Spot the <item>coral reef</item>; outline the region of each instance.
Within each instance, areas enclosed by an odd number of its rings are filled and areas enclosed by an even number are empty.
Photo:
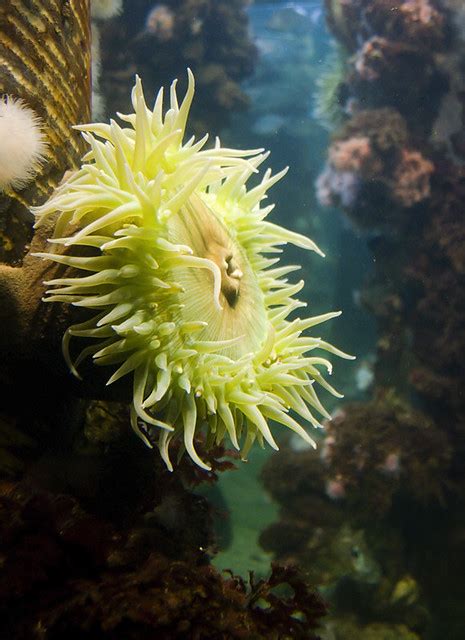
[[[296,637],[316,640],[315,630],[326,608],[301,575],[291,567],[273,566],[269,579],[244,581],[237,577],[218,573],[208,562],[217,549],[212,530],[212,509],[206,499],[184,487],[215,480],[215,473],[232,466],[219,448],[204,455],[213,468],[208,475],[185,457],[175,474],[168,473],[161,461],[138,440],[131,437],[128,410],[124,404],[95,401],[88,405],[73,439],[73,446],[56,445],[57,432],[51,433],[32,424],[31,428],[41,443],[28,442],[10,427],[9,431],[20,465],[9,465],[16,478],[23,476],[23,481],[0,481],[0,559],[2,566],[0,581],[0,635],[11,639],[77,637],[85,634],[100,638],[147,638],[154,634],[162,638]],[[5,445],[6,418],[2,422],[0,445]],[[23,450],[34,448],[28,462]],[[72,427],[68,413],[66,428]]]
[[[260,539],[262,546],[282,562],[292,563],[305,569],[312,581],[329,601],[331,606],[326,628],[343,635],[345,617],[350,616],[359,633],[366,625],[375,624],[392,634],[398,624],[413,634],[422,634],[431,620],[419,578],[423,568],[420,560],[417,565],[408,558],[408,546],[401,525],[400,506],[407,502],[415,509],[415,497],[402,485],[407,473],[387,437],[382,454],[382,443],[377,443],[379,451],[372,451],[380,433],[378,429],[375,434],[363,434],[363,444],[356,442],[346,447],[343,468],[339,469],[334,457],[337,445],[333,435],[328,435],[320,453],[312,451],[294,451],[291,443],[282,450],[279,465],[271,458],[263,470],[263,484],[280,506],[280,519],[262,532]],[[433,456],[430,452],[430,466],[419,464],[413,452],[405,448],[406,464],[413,468],[418,485],[424,490],[429,484],[425,474],[434,466]],[[361,404],[336,417],[341,432],[349,439],[352,432],[352,411],[355,423],[361,418],[357,413],[365,409]],[[367,443],[372,447],[365,459],[363,446]],[[409,534],[414,540],[418,529],[413,525]],[[379,463],[371,463],[372,452],[378,457]],[[390,403],[378,401],[386,411]],[[373,412],[366,411],[369,420],[373,420]],[[430,496],[430,504],[437,502],[436,496]],[[368,421],[364,416],[360,433]],[[339,485],[338,492],[333,492],[334,485]],[[356,460],[350,465],[351,456]],[[421,419],[417,427],[421,429]]]
[[[189,126],[193,134],[208,130],[217,135],[227,123],[230,114],[247,106],[247,97],[239,86],[240,81],[252,72],[256,55],[255,47],[250,38],[245,10],[247,0],[203,0],[197,3],[190,0],[167,0],[162,3],[154,3],[147,0],[132,0],[125,3],[123,12],[120,16],[101,25],[102,50],[102,74],[101,87],[108,113],[127,112],[130,107],[128,97],[135,73],[140,74],[144,79],[147,95],[154,95],[158,88],[177,76],[182,77],[187,66],[192,68],[197,78],[198,97]]]
[[[367,21],[367,29],[385,35],[412,46],[431,51],[438,51],[444,43],[445,35],[446,17],[435,6],[430,0],[404,0],[398,5],[392,0],[380,2],[373,2],[361,3],[366,5],[364,17]]]
[[[408,499],[424,505],[434,501],[443,503],[447,485],[451,453],[447,437],[426,414],[414,409],[391,393],[380,392],[370,403],[346,405],[327,426],[322,452],[322,458],[330,478],[337,478],[344,487],[344,499],[353,506],[354,512],[385,515],[391,507],[394,499]]]
[[[402,149],[401,158],[394,172],[393,179],[394,185],[392,189],[392,195],[394,200],[403,207],[408,208],[428,198],[431,192],[430,183],[430,178],[434,170],[434,166],[432,162],[424,158],[420,152],[407,149]]]
[[[437,114],[442,96],[448,86],[447,75],[438,55],[447,48],[449,41],[449,30],[446,15],[428,0],[404,0],[400,3],[393,0],[351,0],[347,2],[339,0],[326,0],[329,24],[339,41],[352,56],[348,63],[348,70],[346,78],[346,104],[351,104],[351,109],[363,109],[389,106],[400,112],[408,121],[409,126],[415,131],[422,128],[422,134],[429,128]],[[428,94],[428,106],[422,98]]]
[[[370,399],[340,407],[325,429],[320,458],[311,451],[298,451],[291,438],[278,466],[271,461],[265,470],[264,483],[281,508],[280,520],[262,534],[262,543],[278,557],[305,565],[333,604],[328,627],[328,637],[421,637],[461,639],[463,635],[459,602],[463,601],[463,545],[465,477],[463,470],[465,413],[463,393],[465,338],[465,270],[463,201],[464,195],[463,145],[465,122],[463,91],[463,65],[465,58],[462,3],[425,0],[327,0],[328,23],[339,43],[348,51],[347,70],[343,79],[346,119],[332,135],[325,167],[316,184],[321,204],[341,207],[351,222],[363,233],[373,257],[374,270],[359,299],[375,316],[379,330]],[[367,585],[346,552],[346,564],[340,562],[341,541],[363,535],[356,547],[369,567],[376,561],[380,570],[375,583]]]
[[[234,575],[223,577],[206,562],[203,551],[192,549],[188,555],[181,555],[178,543],[175,560],[166,553],[166,537],[157,536],[156,529],[146,516],[129,526],[119,527],[85,511],[72,497],[31,490],[27,484],[9,485],[3,483],[0,493],[0,555],[2,559],[2,574],[0,578],[1,612],[0,633],[12,640],[39,638],[79,637],[83,634],[101,638],[146,638],[156,636],[160,638],[296,638],[316,640],[315,629],[326,609],[320,598],[309,589],[297,570],[274,565],[269,579],[256,581],[251,576],[249,585]],[[273,591],[287,586],[294,595],[279,597]]]
[[[414,142],[408,131],[407,123],[400,113],[390,107],[357,112],[335,135],[328,151],[328,163],[316,181],[317,197],[323,206],[339,205],[350,210],[353,219],[361,228],[374,227],[392,231],[405,217],[404,211],[428,199],[431,193],[431,177],[434,171],[434,163],[412,146]],[[378,210],[377,220],[373,220],[372,201],[377,202]]]

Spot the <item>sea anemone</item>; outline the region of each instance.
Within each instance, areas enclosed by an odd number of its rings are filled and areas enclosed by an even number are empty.
[[[167,42],[172,39],[174,34],[175,20],[175,13],[167,6],[163,4],[157,4],[148,12],[145,22],[145,26],[146,32],[156,37],[159,42]]]
[[[92,19],[108,19],[114,17],[118,15],[122,12],[123,6],[123,0],[91,0],[91,15]]]
[[[343,122],[345,117],[343,99],[343,90],[347,66],[346,61],[347,55],[341,47],[332,51],[327,57],[323,63],[323,67],[316,81],[316,85],[313,100],[313,116],[321,126],[330,131],[339,127]]]
[[[350,357],[318,337],[303,335],[304,331],[340,314],[333,312],[306,319],[294,317],[297,309],[307,306],[293,297],[303,288],[303,281],[291,284],[285,276],[300,267],[277,265],[280,246],[289,243],[321,253],[312,240],[265,220],[272,208],[259,206],[269,188],[283,176],[286,170],[272,176],[269,168],[258,184],[248,190],[245,185],[268,155],[260,150],[238,150],[221,147],[218,138],[213,148],[205,148],[207,139],[182,141],[194,92],[194,76],[188,71],[188,87],[184,100],[178,105],[175,82],[171,85],[169,110],[163,116],[163,89],[159,93],[152,111],[147,108],[139,78],[132,92],[133,115],[118,115],[128,126],[122,127],[115,122],[78,126],[90,148],[80,169],[60,185],[49,201],[35,210],[38,225],[59,211],[52,243],[66,247],[66,253],[42,253],[38,255],[78,270],[67,277],[50,280],[46,300],[69,303],[97,311],[89,320],[69,327],[63,340],[65,358],[74,374],[83,358],[91,355],[97,365],[119,365],[107,384],[131,374],[133,378],[132,427],[150,447],[156,442],[170,470],[169,445],[174,437],[181,436],[186,451],[198,466],[209,469],[194,449],[195,436],[204,430],[207,446],[221,442],[227,434],[244,459],[255,439],[278,449],[269,427],[270,419],[293,430],[314,446],[312,439],[291,413],[316,426],[320,425],[313,412],[328,416],[315,393],[314,382],[338,396],[319,370],[320,366],[331,373],[331,363],[312,353],[318,348],[343,357]],[[94,339],[73,363],[68,349],[71,336]],[[82,256],[83,246],[92,255]]]
[[[0,192],[9,188],[21,189],[31,180],[39,169],[43,160],[46,149],[46,143],[41,121],[34,111],[20,99],[7,95],[0,98]]]

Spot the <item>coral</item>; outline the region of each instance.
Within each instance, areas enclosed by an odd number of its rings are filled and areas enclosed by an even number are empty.
[[[348,94],[356,109],[390,107],[400,112],[414,133],[422,136],[431,131],[441,107],[441,101],[449,87],[447,77],[442,68],[436,61],[404,44],[375,37],[358,53],[354,60],[356,65],[350,77]],[[425,95],[431,96],[421,118],[416,117],[415,106]]]
[[[348,404],[325,426],[325,437],[320,449],[320,461],[313,451],[292,453],[285,449],[279,469],[273,460],[264,468],[263,477],[265,486],[279,503],[283,505],[285,514],[297,514],[305,512],[308,522],[317,520],[320,526],[339,526],[344,513],[356,514],[357,522],[366,526],[373,522],[373,517],[384,518],[398,499],[423,504],[442,504],[449,488],[448,473],[452,453],[447,437],[425,413],[413,409],[391,392],[379,390],[374,399],[367,403]],[[341,509],[339,516],[334,509]]]
[[[81,169],[64,182],[48,202],[35,210],[39,226],[58,210],[59,214],[52,243],[69,248],[67,253],[42,253],[38,256],[85,272],[49,281],[48,301],[68,302],[98,312],[93,317],[68,329],[64,338],[64,354],[73,372],[85,356],[91,355],[98,365],[119,365],[107,384],[129,374],[133,379],[132,427],[150,447],[155,440],[168,467],[172,468],[168,450],[172,437],[181,435],[187,452],[200,467],[208,469],[195,450],[194,437],[206,422],[209,444],[220,443],[226,434],[237,449],[243,432],[242,454],[244,458],[256,438],[278,448],[268,427],[268,418],[284,424],[311,443],[312,439],[289,413],[290,408],[313,426],[319,423],[307,406],[327,416],[311,384],[313,380],[337,396],[318,369],[332,370],[328,360],[307,353],[319,348],[343,357],[349,357],[322,339],[302,335],[303,331],[340,314],[336,312],[306,319],[285,319],[302,304],[293,297],[304,283],[290,284],[284,276],[296,267],[272,267],[276,261],[265,257],[287,242],[319,252],[313,241],[265,220],[271,208],[259,208],[267,190],[283,175],[266,171],[260,184],[247,191],[245,183],[266,158],[266,154],[222,148],[218,140],[213,149],[203,149],[206,140],[182,142],[195,82],[189,73],[189,88],[182,104],[178,105],[174,82],[170,94],[171,108],[163,119],[162,110],[163,91],[159,93],[153,112],[147,109],[139,79],[133,92],[134,114],[122,117],[130,126],[96,124],[80,126],[90,147]],[[74,364],[69,353],[69,341],[72,336],[93,338],[97,343],[84,349]],[[98,253],[85,258],[75,251],[82,246],[94,247]]]
[[[387,65],[384,61],[384,49],[390,46],[390,42],[384,38],[378,36],[374,36],[364,43],[362,47],[357,54],[354,64],[355,69],[362,80],[371,81],[379,79],[382,72]]]
[[[0,99],[0,137],[2,141],[0,149],[0,192],[9,188],[21,189],[30,182],[39,170],[44,159],[47,145],[42,122],[32,109],[26,105],[24,101],[8,95]]]
[[[464,282],[464,275],[449,269],[437,273],[434,252],[431,256],[419,256],[406,271],[410,280],[416,283],[419,288],[410,312],[410,318],[418,327],[413,337],[413,349],[417,357],[417,364],[421,367],[426,365],[433,375],[449,377],[452,372],[458,383],[464,371],[462,354],[465,337],[464,321],[465,315],[465,302],[462,294]],[[459,408],[463,402],[458,396],[451,405]],[[447,312],[444,314],[444,303],[447,299]],[[450,390],[456,389],[456,384],[452,384]]]
[[[346,491],[345,482],[342,476],[338,475],[335,477],[329,479],[326,483],[325,492],[328,497],[333,500],[338,500],[346,497]]]
[[[339,172],[351,172],[364,173],[369,167],[371,172],[374,170],[370,168],[373,162],[373,156],[370,144],[370,139],[365,136],[348,138],[347,140],[336,141],[330,148],[328,154],[329,163]]]
[[[376,108],[390,106],[398,110],[406,119],[413,129],[429,130],[437,116],[442,96],[449,90],[447,72],[438,54],[449,45],[450,28],[446,11],[426,0],[375,0],[368,2],[361,0],[326,0],[329,23],[339,41],[353,54],[348,63],[348,72],[344,80],[346,105],[351,104],[357,109]],[[421,119],[417,115],[417,105],[423,101],[425,95],[429,96],[428,104],[422,110]]]
[[[432,62],[426,60],[417,52],[412,50],[410,46],[378,36],[373,36],[363,44],[353,59],[353,64],[356,75],[351,79],[355,83],[360,83],[356,90],[364,97],[367,93],[361,83],[372,83],[380,91],[383,103],[387,102],[386,95],[392,100],[391,86],[395,80],[392,76],[398,73],[398,68],[405,68],[406,77],[403,81],[406,85],[412,79],[411,75],[416,71],[417,67],[426,66],[428,69]],[[393,102],[396,107],[403,108]],[[373,97],[373,102],[377,99]]]
[[[440,254],[445,254],[456,272],[461,274],[465,273],[465,234],[463,210],[463,203],[465,196],[465,168],[461,166],[454,166],[449,163],[441,163],[435,173],[436,187],[431,193],[430,209],[432,213],[432,225],[425,239],[432,252],[436,253],[438,249],[433,247],[440,247]]]
[[[435,158],[436,169],[427,214],[428,224],[424,225],[421,235],[414,238],[417,249],[402,272],[406,276],[411,295],[407,319],[415,328],[411,340],[411,347],[416,359],[410,373],[410,381],[422,395],[434,413],[439,415],[445,430],[453,433],[462,429],[464,404],[459,390],[464,373],[462,354],[465,342],[464,324],[465,320],[465,304],[463,293],[465,270],[463,207],[465,176],[463,167]],[[462,447],[455,443],[456,456]],[[444,311],[444,301],[447,301],[447,312]]]
[[[345,618],[338,618],[335,622],[331,624],[331,629],[334,629],[334,640],[420,640],[420,636],[411,630],[405,625],[401,624],[379,623],[373,623],[366,625],[361,625],[350,617]]]
[[[420,151],[410,148],[408,131],[405,121],[399,113],[391,108],[359,112],[353,116],[335,136],[328,152],[328,160],[324,170],[317,179],[316,185],[318,201],[324,206],[339,205],[349,210],[360,227],[373,225],[372,213],[369,204],[372,199],[376,199],[379,212],[375,224],[380,224],[384,218],[384,223],[390,227],[405,224],[405,216],[397,211],[398,207],[409,208],[427,199],[430,194],[430,180],[435,168],[433,163],[424,156]]]
[[[246,10],[247,0],[168,0],[158,3],[151,3],[146,0],[133,0],[126,4],[126,11],[119,17],[102,24],[102,43],[103,61],[102,90],[109,113],[126,112],[131,108],[128,98],[135,72],[143,77],[147,95],[154,95],[160,86],[183,74],[187,66],[194,70],[198,85],[197,99],[189,122],[190,131],[197,134],[207,130],[217,135],[228,122],[231,113],[247,107],[248,99],[239,83],[252,72],[257,55],[248,26]]]
[[[315,183],[316,195],[318,202],[323,206],[341,206],[348,209],[352,208],[355,204],[360,190],[361,184],[360,178],[353,172],[349,171],[340,172],[327,165],[317,179]]]
[[[430,196],[430,177],[434,171],[434,167],[433,163],[426,159],[420,152],[407,149],[402,149],[400,161],[394,172],[393,178],[394,184],[392,190],[394,200],[404,207],[410,207],[424,200]]]
[[[352,585],[375,583],[379,578],[379,565],[362,529],[348,520],[344,500],[335,500],[328,496],[325,489],[326,471],[315,451],[294,452],[284,447],[278,466],[272,457],[265,465],[262,474],[265,488],[278,503],[280,508],[280,519],[269,526],[260,534],[260,544],[280,562],[291,562],[307,571],[312,582],[327,595],[342,581],[350,579]],[[356,546],[358,553],[351,551]]]
[[[391,393],[380,393],[368,404],[353,404],[344,406],[344,416],[327,425],[327,437],[331,438],[331,448],[324,460],[331,478],[339,478],[339,482],[344,484],[344,496],[351,504],[356,503],[359,512],[364,511],[372,517],[374,513],[384,515],[390,508],[395,494],[408,494],[415,502],[442,501],[447,487],[447,473],[451,457],[451,451],[447,438],[426,414],[412,409]]]
[[[429,0],[375,0],[371,1],[361,0],[325,0],[329,24],[338,39],[349,51],[354,52],[358,47],[361,41],[365,41],[374,35],[402,43],[408,44],[411,49],[416,49],[427,53],[445,46],[447,35],[446,19],[443,13]]]
[[[374,32],[397,41],[404,42],[418,49],[437,50],[445,43],[446,33],[445,29],[446,23],[444,15],[428,0],[404,0],[400,3],[395,0],[383,0],[367,4],[364,15],[368,27]]]
[[[390,108],[379,108],[381,109],[364,110],[357,113],[336,133],[334,137],[335,141],[347,140],[353,137],[365,137],[369,138],[373,150],[378,153],[388,154],[406,145],[409,139],[409,134],[406,121],[397,110]]]
[[[465,334],[464,170],[463,3],[456,0],[326,0],[330,25],[338,40],[352,53],[343,82],[352,116],[333,137],[322,187],[327,202],[345,205],[347,215],[366,233],[368,247],[373,256],[374,273],[360,298],[377,319],[378,336],[372,400],[343,407],[343,414],[327,426],[321,461],[326,471],[320,471],[319,498],[326,488],[334,498],[331,505],[353,522],[363,525],[371,540],[382,540],[387,527],[394,526],[407,552],[396,557],[377,555],[392,574],[388,590],[381,586],[372,602],[375,621],[394,620],[388,607],[405,602],[404,614],[398,620],[421,637],[461,637],[461,603],[463,599],[463,540],[457,530],[463,530],[465,405],[463,393]],[[362,166],[350,175],[359,188],[347,206],[336,188],[349,162],[338,171],[329,160],[338,156],[338,144],[357,138],[368,137],[373,156],[381,163],[376,174],[365,180]],[[403,631],[368,625],[364,609],[353,629],[345,625],[341,613],[345,601],[336,600],[336,619],[330,624],[335,637],[363,637],[363,633],[400,636]],[[316,527],[316,505],[299,503],[297,497],[287,495],[289,510],[282,501],[282,529],[299,522],[299,531],[304,530],[303,508],[314,509],[306,524]],[[426,599],[429,613],[420,624],[411,622],[408,601],[419,593]],[[358,597],[349,600],[348,611],[358,611]],[[305,541],[295,554],[298,560],[303,557]]]
[[[149,12],[146,19],[145,25],[147,32],[154,36],[158,40],[161,42],[165,42],[170,40],[174,37],[175,15],[171,9],[165,5],[159,4],[153,7]]]
[[[0,634],[13,640],[41,638],[45,628],[48,638],[90,636],[115,640],[133,638],[258,638],[296,638],[316,640],[314,631],[326,609],[322,601],[308,586],[296,569],[274,565],[268,579],[247,583],[235,576],[223,577],[207,563],[201,552],[197,552],[197,558],[171,560],[150,537],[150,524],[139,523],[123,529],[87,512],[70,496],[31,491],[27,485],[2,485],[0,501],[0,552],[2,559],[2,573],[0,579]],[[274,590],[289,588],[293,595],[279,597]]]
[[[349,614],[359,629],[370,623],[380,625],[402,624],[411,631],[422,633],[429,621],[424,591],[419,579],[424,560],[419,557],[414,559],[407,549],[409,544],[417,544],[424,528],[431,526],[429,509],[420,510],[411,495],[406,505],[402,486],[405,476],[399,482],[396,468],[398,460],[388,454],[375,471],[361,454],[360,447],[356,445],[352,451],[360,483],[358,489],[352,490],[347,475],[345,480],[338,479],[330,461],[338,441],[331,432],[326,439],[333,439],[327,455],[320,461],[316,451],[296,452],[284,447],[280,455],[280,465],[272,456],[263,469],[264,486],[278,503],[280,510],[279,521],[269,525],[261,534],[259,543],[280,562],[292,562],[306,570],[311,580],[330,602],[330,614],[325,626],[343,639],[344,617]],[[336,500],[327,495],[327,483],[332,478],[346,482],[347,493]],[[394,481],[397,494],[390,508],[376,510],[377,502],[383,502],[385,493]],[[342,431],[348,426],[344,421],[351,418],[343,411],[335,419]],[[384,477],[385,485],[376,481],[376,474]],[[428,553],[427,541],[422,552]],[[381,434],[377,431],[374,437],[379,438]],[[362,482],[369,486],[363,490]],[[407,450],[407,457],[414,456]]]

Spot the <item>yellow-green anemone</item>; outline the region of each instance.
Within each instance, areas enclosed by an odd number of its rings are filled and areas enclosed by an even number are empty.
[[[267,191],[286,171],[271,175],[269,168],[256,186],[247,190],[246,183],[268,156],[260,150],[238,150],[221,147],[219,140],[209,149],[207,139],[183,141],[187,119],[194,92],[194,78],[189,71],[187,93],[179,106],[174,81],[170,91],[170,108],[163,114],[163,89],[159,92],[153,110],[147,108],[139,78],[132,92],[133,115],[118,115],[126,125],[100,123],[78,126],[90,148],[79,169],[59,187],[48,202],[35,210],[38,225],[58,211],[53,242],[58,251],[38,255],[73,268],[72,276],[49,281],[45,300],[65,302],[93,311],[88,321],[68,327],[63,340],[64,355],[74,375],[82,359],[91,355],[96,364],[117,367],[107,384],[129,375],[133,378],[132,427],[150,447],[156,440],[162,457],[170,470],[169,444],[174,437],[181,437],[186,451],[199,466],[208,469],[195,450],[195,435],[204,429],[207,445],[222,442],[226,435],[245,458],[255,439],[278,449],[269,427],[270,420],[283,424],[314,445],[300,420],[319,426],[317,415],[328,416],[314,389],[315,382],[337,396],[318,368],[331,372],[330,361],[313,353],[321,349],[343,357],[350,357],[319,338],[306,335],[306,330],[340,314],[333,312],[310,318],[289,318],[290,314],[306,304],[295,298],[304,282],[290,283],[285,276],[300,267],[279,265],[280,246],[289,243],[321,253],[312,240],[265,220],[273,206],[261,207]],[[73,336],[93,339],[73,364],[69,352],[69,340]],[[91,256],[83,256],[81,247],[86,247]],[[67,252],[59,253],[60,244]]]

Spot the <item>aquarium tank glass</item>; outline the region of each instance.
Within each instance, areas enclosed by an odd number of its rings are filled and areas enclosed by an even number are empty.
[[[465,8],[462,0],[163,0],[1,0],[0,17],[0,637],[10,640],[175,640],[464,640],[465,564]]]

